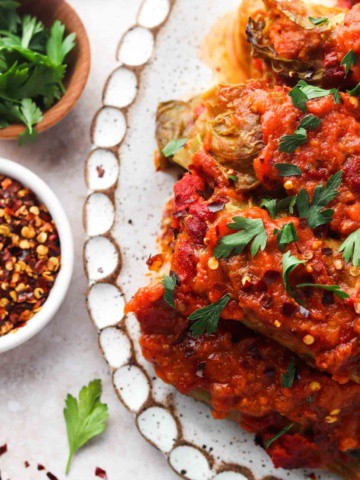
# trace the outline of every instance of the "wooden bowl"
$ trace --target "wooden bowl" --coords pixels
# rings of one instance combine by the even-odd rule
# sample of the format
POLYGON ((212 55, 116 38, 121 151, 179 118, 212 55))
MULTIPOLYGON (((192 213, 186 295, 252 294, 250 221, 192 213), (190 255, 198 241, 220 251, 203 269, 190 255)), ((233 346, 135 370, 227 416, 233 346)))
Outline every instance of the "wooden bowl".
MULTIPOLYGON (((43 120, 35 127, 38 132, 45 131, 59 122, 70 112, 80 97, 85 87, 89 75, 91 60, 90 46, 89 41, 84 25, 75 11, 65 0, 20 0, 21 5, 20 10, 20 14, 30 14, 37 17, 49 28, 57 18, 66 26, 66 34, 72 33, 76 33, 76 46, 70 53, 67 59, 68 66, 64 82, 66 92, 60 100, 50 109, 44 113, 43 120)), ((19 124, 14 124, 0 130, 0 139, 7 139, 5 140, 17 139, 18 135, 24 131, 24 126, 19 124)))

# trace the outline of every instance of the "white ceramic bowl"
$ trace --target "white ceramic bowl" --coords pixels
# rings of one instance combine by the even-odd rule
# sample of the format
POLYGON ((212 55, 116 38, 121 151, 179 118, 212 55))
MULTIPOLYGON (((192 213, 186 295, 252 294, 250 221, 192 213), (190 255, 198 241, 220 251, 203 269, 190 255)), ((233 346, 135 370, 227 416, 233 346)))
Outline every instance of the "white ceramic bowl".
POLYGON ((0 173, 16 180, 25 186, 29 187, 36 195, 41 203, 46 206, 54 221, 58 231, 60 242, 61 266, 53 286, 47 299, 43 305, 41 310, 32 317, 24 326, 19 329, 0 337, 0 353, 11 349, 17 347, 31 338, 44 328, 47 323, 51 320, 57 311, 64 299, 71 281, 74 259, 74 253, 73 240, 70 225, 64 210, 59 200, 50 188, 35 174, 28 169, 16 163, 0 157, 0 173))

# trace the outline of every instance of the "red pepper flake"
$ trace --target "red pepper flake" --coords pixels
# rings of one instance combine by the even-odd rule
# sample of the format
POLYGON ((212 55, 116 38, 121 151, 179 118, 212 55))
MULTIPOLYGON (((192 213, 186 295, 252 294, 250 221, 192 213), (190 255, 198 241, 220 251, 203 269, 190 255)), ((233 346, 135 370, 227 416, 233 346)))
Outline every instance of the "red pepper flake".
POLYGON ((100 166, 97 166, 96 168, 98 175, 99 178, 103 178, 104 174, 105 174, 105 170, 100 166))
POLYGON ((3 444, 5 445, 0 446, 0 456, 4 454, 8 451, 7 448, 7 444, 3 444))
POLYGON ((96 467, 95 473, 95 477, 96 476, 104 480, 106 480, 108 479, 106 471, 99 467, 96 467))
POLYGON ((42 204, 31 190, 12 179, 0 174, 0 329, 0 336, 4 335, 15 329, 23 327, 40 309, 45 302, 56 279, 60 266, 60 242, 56 227, 46 206, 42 204))
POLYGON ((43 465, 39 464, 38 465, 37 467, 38 471, 42 471, 46 469, 45 468, 43 465))
POLYGON ((25 468, 29 468, 30 467, 30 463, 27 461, 24 462, 25 468))
POLYGON ((47 472, 47 477, 51 480, 59 480, 58 477, 57 477, 53 474, 51 472, 47 472))

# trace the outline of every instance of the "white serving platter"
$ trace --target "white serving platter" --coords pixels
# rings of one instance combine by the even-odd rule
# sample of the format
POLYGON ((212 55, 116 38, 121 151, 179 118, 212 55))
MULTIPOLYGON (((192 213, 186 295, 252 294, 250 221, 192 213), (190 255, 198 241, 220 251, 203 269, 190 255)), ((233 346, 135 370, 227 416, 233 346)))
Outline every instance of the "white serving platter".
MULTIPOLYGON (((200 45, 214 23, 227 12, 235 12, 239 4, 239 0, 145 0, 138 14, 137 23, 120 39, 114 69, 104 86, 103 105, 94 118, 92 129, 92 150, 86 163, 86 178, 89 191, 84 213, 88 237, 84 250, 85 267, 89 281, 87 301, 90 316, 99 333, 100 348, 113 374, 113 384, 120 400, 134 416, 136 426, 144 437, 166 456, 170 467, 182 477, 191 480, 303 480, 309 477, 310 471, 286 471, 274 468, 266 453, 254 444, 254 436, 243 432, 237 425, 227 421, 217 421, 212 418, 208 407, 178 393, 174 389, 155 377, 153 368, 142 358, 138 344, 139 328, 134 316, 124 317, 124 304, 146 280, 146 259, 156 252, 156 236, 158 232, 164 203, 171 193, 178 172, 155 172, 153 162, 155 123, 155 114, 158 103, 173 98, 186 99, 212 85, 212 74, 200 58, 200 45)), ((336 476, 316 471, 317 479, 336 480, 336 476)))

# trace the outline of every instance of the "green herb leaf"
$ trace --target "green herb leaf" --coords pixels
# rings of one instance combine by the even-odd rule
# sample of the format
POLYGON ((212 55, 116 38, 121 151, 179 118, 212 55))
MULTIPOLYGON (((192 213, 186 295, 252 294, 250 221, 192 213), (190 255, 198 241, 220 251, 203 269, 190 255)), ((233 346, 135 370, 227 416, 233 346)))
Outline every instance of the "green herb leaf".
POLYGON ((360 83, 358 83, 352 90, 348 90, 347 93, 351 96, 360 96, 360 83))
POLYGON ((294 207, 296 203, 296 196, 292 196, 284 199, 278 200, 274 199, 266 198, 261 199, 260 203, 260 207, 264 207, 268 210, 270 217, 274 218, 282 211, 288 209, 291 214, 295 213, 294 212, 294 207))
POLYGON ((357 57, 354 51, 351 49, 343 58, 341 62, 341 66, 345 66, 345 70, 346 76, 350 73, 351 68, 357 65, 357 57))
POLYGON ((22 30, 21 47, 28 48, 33 37, 44 30, 44 24, 36 18, 29 15, 25 15, 22 20, 22 30))
POLYGON ((289 243, 295 242, 299 239, 298 238, 295 226, 292 221, 289 223, 284 225, 280 231, 278 231, 277 241, 280 249, 282 251, 284 251, 286 247, 289 243))
POLYGON ((239 182, 238 181, 238 177, 235 175, 229 175, 228 178, 228 180, 230 180, 235 183, 239 182))
POLYGON ((304 288, 308 287, 315 288, 319 288, 328 291, 332 292, 341 299, 351 298, 350 297, 347 293, 341 290, 339 286, 335 285, 326 285, 318 284, 306 283, 302 283, 304 284, 299 284, 295 287, 300 288, 304 288))
POLYGON ((287 373, 281 375, 281 386, 284 388, 292 388, 295 379, 296 371, 295 361, 296 360, 292 359, 290 365, 289 365, 287 373))
POLYGON ((64 414, 67 430, 69 446, 69 456, 66 468, 66 474, 68 474, 73 456, 76 452, 92 438, 102 433, 105 429, 108 416, 108 409, 107 405, 100 402, 102 390, 101 380, 97 380, 92 381, 81 389, 78 400, 69 394, 66 399, 66 406, 64 410, 64 414))
POLYGON ((221 238, 214 250, 214 256, 217 258, 225 258, 233 254, 240 254, 246 247, 246 246, 252 242, 250 251, 252 256, 254 257, 260 249, 264 251, 267 241, 267 236, 262 219, 250 219, 242 217, 234 217, 233 219, 234 223, 228 225, 229 228, 233 230, 241 230, 236 233, 225 236, 221 238))
POLYGON ((308 403, 312 403, 312 398, 313 397, 309 396, 306 398, 306 402, 308 403))
POLYGON ((350 262, 352 259, 352 264, 356 267, 360 267, 360 228, 354 232, 350 234, 347 238, 342 244, 339 249, 340 252, 343 252, 343 257, 346 262, 350 262))
POLYGON ((163 155, 167 158, 173 156, 175 153, 183 148, 187 141, 187 139, 176 139, 167 143, 167 144, 162 151, 163 155))
POLYGON ((341 97, 340 93, 339 88, 334 88, 330 90, 330 93, 333 95, 334 99, 334 103, 336 104, 340 104, 341 102, 341 97))
POLYGON ((308 99, 307 95, 302 91, 299 85, 296 85, 289 93, 289 95, 292 99, 293 105, 300 110, 305 113, 307 111, 307 107, 306 102, 307 104, 308 99))
POLYGON ((213 335, 217 329, 219 320, 222 312, 230 300, 230 296, 227 294, 218 301, 205 307, 199 309, 193 312, 188 318, 190 321, 194 322, 191 326, 191 332, 193 336, 198 336, 203 334, 206 332, 213 335))
POLYGON ((279 174, 279 176, 283 177, 296 176, 300 176, 302 173, 301 169, 295 165, 284 163, 279 163, 274 165, 277 170, 278 170, 279 174))
POLYGON ((299 128, 293 133, 295 134, 281 136, 280 140, 279 151, 287 153, 294 153, 297 148, 307 142, 307 131, 303 128, 299 128))
POLYGON ((260 207, 265 207, 271 217, 271 218, 275 218, 277 213, 276 204, 277 206, 277 201, 276 199, 264 198, 260 200, 260 207))
POLYGON ((268 440, 264 442, 265 447, 268 448, 272 445, 272 443, 276 441, 278 439, 285 434, 294 427, 295 423, 292 423, 282 429, 281 431, 274 436, 268 440))
POLYGON ((283 283, 287 291, 292 295, 293 295, 293 291, 290 285, 289 280, 289 276, 299 265, 307 263, 305 262, 307 261, 303 261, 294 256, 293 257, 289 251, 283 255, 282 260, 282 275, 283 283))
POLYGON ((300 80, 296 86, 289 92, 289 95, 292 99, 293 105, 298 108, 305 113, 307 109, 306 105, 307 101, 318 98, 321 98, 333 94, 335 103, 340 103, 341 97, 339 91, 336 89, 327 90, 320 87, 315 86, 307 84, 304 80, 300 80))
POLYGON ((313 229, 319 227, 317 226, 325 225, 331 222, 334 211, 331 209, 323 210, 324 207, 335 198, 338 193, 337 188, 340 186, 342 177, 342 171, 339 171, 329 179, 325 187, 321 184, 317 185, 315 189, 311 207, 310 204, 308 195, 304 189, 301 189, 297 196, 296 203, 300 217, 307 219, 309 227, 313 229))
POLYGON ((309 114, 310 115, 306 115, 301 121, 299 127, 308 130, 314 130, 320 126, 321 124, 321 119, 313 115, 309 114))
POLYGON ((317 18, 313 17, 309 17, 310 22, 316 26, 321 25, 328 22, 328 18, 324 17, 317 18))
POLYGON ((46 52, 52 64, 56 66, 63 64, 64 61, 67 55, 75 46, 75 34, 71 33, 64 38, 65 30, 65 26, 57 19, 52 26, 50 30, 50 36, 46 44, 46 52))
POLYGON ((174 300, 174 296, 175 288, 178 283, 178 278, 177 276, 174 272, 170 272, 170 276, 164 276, 162 280, 162 283, 164 287, 164 300, 167 304, 173 308, 175 308, 174 300))
POLYGON ((277 201, 276 211, 279 213, 284 210, 288 209, 290 214, 293 214, 294 212, 294 207, 296 204, 296 196, 291 196, 277 201))

